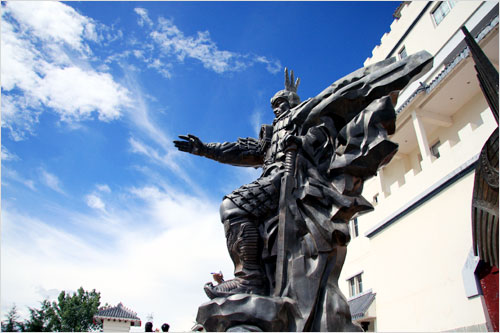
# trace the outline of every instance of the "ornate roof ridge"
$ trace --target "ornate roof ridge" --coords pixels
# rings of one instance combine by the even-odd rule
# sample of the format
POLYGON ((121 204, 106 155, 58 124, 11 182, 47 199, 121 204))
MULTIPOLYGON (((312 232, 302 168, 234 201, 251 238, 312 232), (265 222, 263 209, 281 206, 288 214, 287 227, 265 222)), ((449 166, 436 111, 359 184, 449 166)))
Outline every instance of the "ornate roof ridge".
POLYGON ((120 302, 115 306, 108 306, 100 308, 96 316, 96 317, 119 318, 124 319, 141 320, 139 319, 141 318, 137 317, 137 313, 124 306, 122 302, 120 302))

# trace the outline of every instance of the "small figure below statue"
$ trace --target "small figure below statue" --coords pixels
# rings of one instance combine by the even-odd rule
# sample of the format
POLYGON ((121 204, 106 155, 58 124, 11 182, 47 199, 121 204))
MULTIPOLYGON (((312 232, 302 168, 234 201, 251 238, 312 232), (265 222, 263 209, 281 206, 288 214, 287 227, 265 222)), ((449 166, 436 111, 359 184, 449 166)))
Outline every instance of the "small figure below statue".
POLYGON ((222 273, 212 273, 217 284, 207 283, 204 289, 211 301, 199 307, 197 319, 199 326, 210 331, 248 330, 277 331, 361 331, 360 327, 352 323, 347 301, 338 288, 338 280, 350 238, 348 227, 349 220, 374 208, 361 195, 364 181, 374 176, 379 168, 388 163, 397 151, 398 146, 387 138, 394 133, 396 115, 394 109, 398 93, 413 79, 427 70, 433 59, 427 52, 421 52, 399 61, 389 59, 358 70, 335 82, 315 97, 302 102, 296 92, 300 82, 285 68, 285 89, 278 91, 269 101, 276 118, 271 125, 262 125, 259 138, 240 138, 235 142, 205 143, 192 134, 180 136, 174 143, 179 150, 231 165, 247 167, 262 167, 262 174, 258 179, 237 189, 224 197, 220 209, 228 250, 234 265, 234 279, 224 281, 222 273))

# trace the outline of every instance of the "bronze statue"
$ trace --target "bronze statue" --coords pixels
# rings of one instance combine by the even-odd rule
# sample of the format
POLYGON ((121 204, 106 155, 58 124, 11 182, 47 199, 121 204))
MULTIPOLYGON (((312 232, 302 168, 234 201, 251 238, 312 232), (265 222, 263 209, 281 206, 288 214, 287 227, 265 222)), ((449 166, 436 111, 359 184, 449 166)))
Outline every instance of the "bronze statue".
POLYGON ((200 327, 210 331, 242 330, 259 331, 360 331, 360 327, 352 324, 348 305, 338 286, 338 279, 350 238, 348 224, 350 219, 374 208, 361 195, 364 181, 373 176, 382 165, 388 163, 397 150, 397 145, 386 138, 394 133, 396 115, 394 109, 398 92, 428 68, 433 58, 426 52, 421 52, 399 61, 392 58, 358 70, 335 82, 315 97, 301 102, 297 90, 300 81, 285 69, 285 89, 277 92, 270 100, 275 117, 273 125, 262 125, 259 139, 239 138, 236 142, 204 143, 194 135, 179 136, 183 141, 173 141, 179 150, 237 166, 262 167, 262 176, 225 196, 220 209, 230 255, 235 267, 234 278, 215 285, 207 283, 203 289, 212 301, 200 306, 197 318, 200 327))

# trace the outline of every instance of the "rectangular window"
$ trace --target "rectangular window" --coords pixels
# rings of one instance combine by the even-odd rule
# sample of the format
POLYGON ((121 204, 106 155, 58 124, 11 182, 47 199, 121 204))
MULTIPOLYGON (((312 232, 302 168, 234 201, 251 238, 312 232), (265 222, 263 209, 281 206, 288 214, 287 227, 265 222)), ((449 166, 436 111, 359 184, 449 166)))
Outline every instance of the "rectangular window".
POLYGON ((356 219, 355 217, 354 219, 350 221, 350 230, 351 238, 355 238, 359 236, 358 221, 357 217, 356 219))
POLYGON ((405 58, 407 57, 407 53, 405 47, 404 47, 398 52, 398 56, 400 60, 405 58))
POLYGON ((348 278, 349 287, 349 291, 350 297, 356 296, 357 295, 363 292, 362 275, 362 273, 361 273, 357 275, 349 279, 348 278))
POLYGON ((356 296, 356 286, 354 278, 353 278, 349 280, 350 290, 350 297, 354 296, 355 294, 356 296))
POLYGON ((434 157, 439 158, 440 156, 439 151, 440 141, 438 140, 437 142, 430 147, 431 153, 434 157))
POLYGON ((457 1, 453 1, 449 0, 451 1, 440 1, 436 8, 431 12, 431 14, 436 25, 439 25, 444 18, 451 10, 454 6, 456 2, 457 1))

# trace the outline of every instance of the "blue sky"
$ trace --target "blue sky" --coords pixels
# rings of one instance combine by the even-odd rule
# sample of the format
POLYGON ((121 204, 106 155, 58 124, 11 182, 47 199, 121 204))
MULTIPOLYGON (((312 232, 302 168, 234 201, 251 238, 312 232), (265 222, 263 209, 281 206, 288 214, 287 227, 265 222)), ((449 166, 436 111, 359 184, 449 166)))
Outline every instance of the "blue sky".
POLYGON ((1 317, 15 303, 25 315, 27 306, 35 306, 44 298, 54 298, 61 290, 96 289, 102 293, 102 301, 115 305, 120 302, 138 313, 143 322, 153 313, 155 328, 168 321, 173 330, 189 330, 193 324, 198 306, 207 300, 201 287, 211 279, 210 272, 222 270, 227 278, 231 278, 233 267, 226 250, 223 229, 218 216, 218 207, 224 195, 259 176, 259 170, 232 167, 176 151, 172 141, 180 134, 194 133, 206 142, 234 141, 239 137, 256 136, 261 123, 272 123, 273 115, 269 103, 270 97, 283 87, 284 66, 291 68, 302 79, 298 92, 302 99, 314 96, 337 79, 359 68, 389 28, 399 2, 38 2, 2 2, 1 63, 2 91, 2 168, 1 317))

